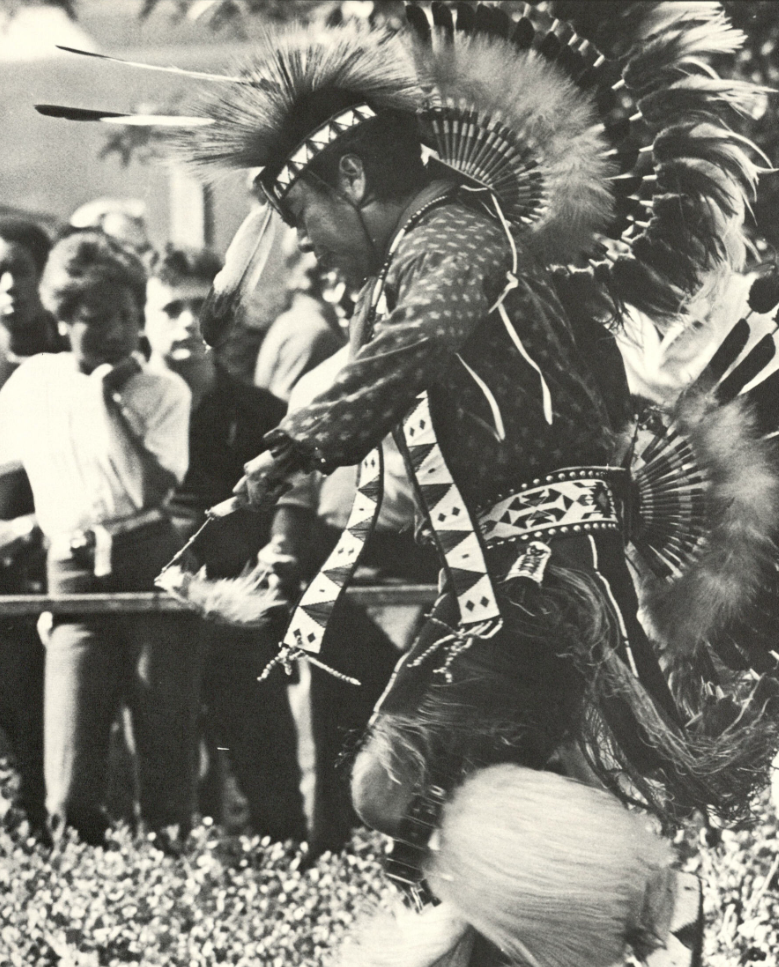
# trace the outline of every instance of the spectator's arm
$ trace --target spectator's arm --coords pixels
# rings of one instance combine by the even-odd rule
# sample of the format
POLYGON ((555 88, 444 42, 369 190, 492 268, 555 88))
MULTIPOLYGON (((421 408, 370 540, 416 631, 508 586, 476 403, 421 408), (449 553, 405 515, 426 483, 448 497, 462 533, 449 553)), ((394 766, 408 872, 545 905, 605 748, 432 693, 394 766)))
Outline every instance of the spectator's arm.
POLYGON ((0 520, 0 557, 11 558, 24 547, 30 545, 38 535, 37 521, 34 512, 9 520, 0 520))
POLYGON ((0 465, 21 463, 23 431, 25 421, 22 403, 23 389, 23 382, 26 374, 22 372, 21 368, 15 371, 0 390, 0 465))
POLYGON ((183 480, 188 466, 188 428, 191 395, 183 383, 170 382, 150 415, 145 417, 133 404, 133 397, 129 390, 134 375, 140 372, 140 367, 136 360, 126 360, 102 375, 103 388, 106 404, 114 415, 125 437, 139 457, 147 485, 144 489, 162 500, 175 485, 183 480))

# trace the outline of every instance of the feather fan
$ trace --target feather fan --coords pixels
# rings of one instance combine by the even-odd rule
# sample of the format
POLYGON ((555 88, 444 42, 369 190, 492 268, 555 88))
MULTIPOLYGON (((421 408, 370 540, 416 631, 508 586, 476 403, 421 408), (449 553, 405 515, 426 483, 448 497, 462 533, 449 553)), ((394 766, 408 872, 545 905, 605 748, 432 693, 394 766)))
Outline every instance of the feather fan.
POLYGON ((494 189, 516 229, 520 229, 523 209, 531 225, 522 240, 545 262, 566 263, 591 250, 594 236, 605 227, 612 215, 614 202, 608 180, 616 171, 613 161, 606 156, 608 146, 592 99, 553 63, 532 49, 522 50, 507 40, 493 34, 456 32, 450 41, 433 32, 433 46, 415 49, 421 87, 428 92, 428 110, 422 115, 428 141, 451 167, 494 189), (494 135, 497 120, 514 136, 516 163, 510 164, 511 144, 507 137, 502 141, 494 135), (512 186, 504 191, 501 176, 512 186))

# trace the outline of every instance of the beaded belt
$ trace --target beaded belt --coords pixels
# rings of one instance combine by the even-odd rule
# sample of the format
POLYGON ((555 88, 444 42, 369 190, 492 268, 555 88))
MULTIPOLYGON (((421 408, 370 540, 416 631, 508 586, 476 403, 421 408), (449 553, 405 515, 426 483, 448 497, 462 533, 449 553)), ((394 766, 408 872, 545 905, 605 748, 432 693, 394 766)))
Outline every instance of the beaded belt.
POLYGON ((571 534, 622 530, 613 493, 608 479, 616 472, 613 468, 593 467, 578 467, 561 470, 521 486, 516 492, 499 500, 488 510, 478 515, 480 531, 488 547, 510 542, 559 537, 571 534))

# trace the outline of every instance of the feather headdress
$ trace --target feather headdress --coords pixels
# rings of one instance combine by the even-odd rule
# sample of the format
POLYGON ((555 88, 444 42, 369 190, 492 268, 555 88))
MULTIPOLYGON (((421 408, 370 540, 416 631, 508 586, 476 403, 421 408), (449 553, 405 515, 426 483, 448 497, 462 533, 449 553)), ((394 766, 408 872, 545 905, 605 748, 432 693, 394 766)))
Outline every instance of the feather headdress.
MULTIPOLYGON (((752 159, 763 157, 756 147, 733 130, 733 123, 752 109, 762 89, 745 82, 720 78, 709 63, 714 56, 734 54, 744 41, 743 34, 729 24, 718 2, 650 2, 597 3, 553 2, 550 7, 556 16, 569 19, 574 30, 620 64, 620 78, 610 87, 614 97, 604 100, 610 119, 629 117, 628 142, 638 149, 634 166, 614 182, 619 195, 617 218, 607 233, 615 244, 608 246, 607 259, 593 260, 587 274, 595 297, 599 288, 605 289, 616 304, 629 303, 647 314, 659 327, 678 319, 697 292, 721 271, 741 269, 746 245, 741 226, 762 169, 752 159)), ((581 298, 583 287, 579 279, 577 298, 581 298)))
MULTIPOLYGON (((545 262, 569 267, 557 280, 574 279, 577 301, 585 294, 595 306, 633 304, 660 325, 678 317, 691 297, 722 265, 738 267, 744 253, 737 230, 759 175, 750 144, 731 129, 731 121, 750 110, 759 89, 747 83, 720 79, 708 62, 713 56, 734 53, 743 41, 715 2, 520 2, 510 11, 488 4, 434 2, 429 10, 413 3, 406 8, 411 29, 406 36, 351 23, 334 28, 289 28, 267 36, 249 66, 228 76, 192 74, 207 91, 172 137, 184 145, 188 158, 200 166, 261 167, 260 185, 277 204, 307 165, 351 126, 382 121, 375 116, 388 109, 421 116, 421 137, 469 187, 487 188, 507 222, 545 262), (722 245, 724 234, 737 244, 722 245)), ((110 112, 58 109, 58 115, 123 123, 158 123, 110 112)), ((257 277, 256 267, 238 266, 229 276, 243 280, 257 277)))
POLYGON ((263 181, 267 186, 299 152, 298 170, 349 126, 370 119, 383 110, 398 110, 413 114, 420 100, 412 62, 395 36, 387 32, 349 23, 328 30, 288 28, 266 36, 245 72, 244 83, 209 91, 201 101, 200 112, 213 120, 208 136, 190 140, 186 146, 189 157, 195 164, 242 168, 264 167, 263 181), (331 130, 328 122, 342 115, 331 130))

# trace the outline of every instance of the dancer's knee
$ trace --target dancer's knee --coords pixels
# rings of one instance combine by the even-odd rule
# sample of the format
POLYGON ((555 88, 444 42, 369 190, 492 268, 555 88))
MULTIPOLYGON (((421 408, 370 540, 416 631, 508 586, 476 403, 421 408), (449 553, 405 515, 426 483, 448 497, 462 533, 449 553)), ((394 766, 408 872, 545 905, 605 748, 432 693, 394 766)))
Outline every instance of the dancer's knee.
POLYGON ((354 765, 351 784, 353 804, 358 815, 365 824, 388 835, 397 835, 403 819, 406 815, 416 786, 416 777, 413 770, 398 763, 389 763, 376 742, 372 741, 359 753, 354 765))

